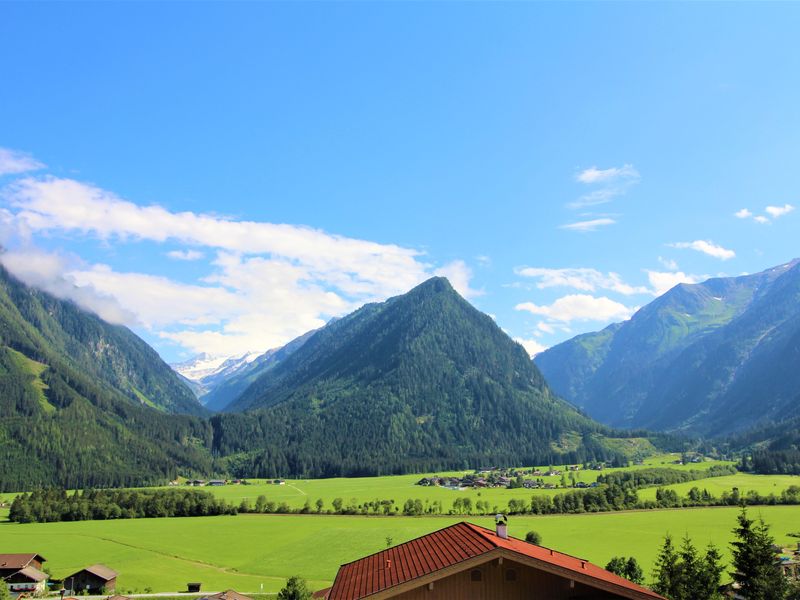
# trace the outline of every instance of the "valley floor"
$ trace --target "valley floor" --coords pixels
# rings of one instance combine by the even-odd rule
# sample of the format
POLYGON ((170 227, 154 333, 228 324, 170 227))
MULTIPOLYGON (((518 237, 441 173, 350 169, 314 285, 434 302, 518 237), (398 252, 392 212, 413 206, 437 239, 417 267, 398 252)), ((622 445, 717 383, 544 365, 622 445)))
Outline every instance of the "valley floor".
MULTIPOLYGON (((340 564, 396 544, 465 519, 492 528, 492 517, 377 517, 310 515, 244 515, 239 516, 20 524, 0 523, 0 538, 4 551, 43 553, 54 577, 61 577, 93 563, 103 563, 119 571, 118 592, 177 592, 185 589, 188 581, 202 581, 204 590, 213 591, 232 588, 245 592, 275 592, 282 587, 287 577, 297 574, 307 579, 314 590, 330 585, 340 564)), ((699 549, 713 541, 727 558, 738 507, 707 508, 574 515, 510 517, 509 527, 512 536, 523 537, 528 530, 536 530, 542 535, 543 545, 583 557, 602 566, 614 555, 636 556, 648 577, 665 532, 679 538, 688 532, 699 549)), ((751 507, 750 515, 764 517, 778 543, 791 546, 798 540, 786 534, 799 530, 800 506, 751 507)))

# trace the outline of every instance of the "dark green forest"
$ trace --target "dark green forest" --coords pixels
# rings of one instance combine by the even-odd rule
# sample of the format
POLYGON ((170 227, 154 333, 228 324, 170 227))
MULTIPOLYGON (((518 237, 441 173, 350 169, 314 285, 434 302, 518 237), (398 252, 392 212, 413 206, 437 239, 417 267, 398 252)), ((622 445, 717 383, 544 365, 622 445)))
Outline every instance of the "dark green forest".
POLYGON ((443 278, 432 279, 405 295, 365 307, 319 331, 308 342, 254 383, 238 404, 248 412, 219 414, 207 419, 187 388, 152 349, 124 327, 111 325, 69 303, 30 288, 0 270, 0 438, 4 451, 0 457, 0 490, 20 490, 53 485, 69 488, 160 484, 179 475, 304 476, 373 475, 453 468, 473 468, 485 464, 540 464, 620 459, 603 438, 612 433, 552 394, 522 347, 508 338, 491 319, 462 299, 443 278))

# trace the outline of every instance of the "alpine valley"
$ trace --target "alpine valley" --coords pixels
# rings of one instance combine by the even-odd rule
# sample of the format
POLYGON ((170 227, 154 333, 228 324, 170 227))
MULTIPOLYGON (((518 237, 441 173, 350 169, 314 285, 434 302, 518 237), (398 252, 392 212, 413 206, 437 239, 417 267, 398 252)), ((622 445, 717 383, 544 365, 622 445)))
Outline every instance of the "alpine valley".
MULTIPOLYGON (((523 348, 455 292, 446 279, 433 278, 404 295, 364 307, 275 351, 228 364, 228 375, 207 393, 229 412, 209 416, 183 377, 168 367, 152 349, 125 327, 110 325, 73 304, 27 286, 2 269, 0 273, 0 438, 4 451, 0 459, 0 485, 4 491, 54 485, 70 487, 160 484, 179 475, 284 476, 332 476, 384 474, 494 464, 540 464, 612 459, 621 455, 610 431, 553 394, 523 348)), ((221 362, 197 379, 220 374, 221 362)))

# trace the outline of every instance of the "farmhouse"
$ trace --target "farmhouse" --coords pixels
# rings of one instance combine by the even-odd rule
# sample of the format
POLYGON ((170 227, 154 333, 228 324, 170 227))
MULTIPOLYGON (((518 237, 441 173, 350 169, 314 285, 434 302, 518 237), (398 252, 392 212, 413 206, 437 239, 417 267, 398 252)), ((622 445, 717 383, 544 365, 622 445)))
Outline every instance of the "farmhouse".
POLYGON ((203 597, 198 600, 252 600, 252 598, 239 593, 234 590, 229 589, 223 592, 203 597))
POLYGON ((25 554, 0 554, 0 579, 4 580, 10 591, 17 594, 28 592, 33 593, 43 593, 46 589, 48 575, 41 570, 46 559, 40 555, 35 553, 25 554))
POLYGON ((452 598, 519 599, 535 597, 542 600, 621 600, 664 600, 661 596, 584 560, 507 536, 504 517, 494 531, 466 522, 462 522, 341 566, 332 587, 316 593, 315 597, 331 600, 383 599, 414 600, 435 600, 452 598))
POLYGON ((70 575, 63 579, 69 586, 73 593, 86 591, 91 594, 106 594, 114 591, 116 584, 118 573, 112 569, 102 564, 95 564, 70 575))

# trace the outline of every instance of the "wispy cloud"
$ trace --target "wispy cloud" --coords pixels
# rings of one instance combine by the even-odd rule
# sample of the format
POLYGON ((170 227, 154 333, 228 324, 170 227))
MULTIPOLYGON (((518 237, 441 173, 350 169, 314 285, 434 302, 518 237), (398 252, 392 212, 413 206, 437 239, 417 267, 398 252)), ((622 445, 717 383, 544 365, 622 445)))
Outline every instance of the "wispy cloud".
POLYGON ((34 158, 30 154, 23 152, 0 147, 0 176, 18 174, 42 169, 46 166, 34 158))
POLYGON ((594 166, 579 172, 576 176, 576 180, 587 185, 598 185, 603 186, 582 195, 575 201, 568 204, 569 208, 576 209, 605 204, 626 193, 628 189, 639 181, 641 174, 630 164, 626 164, 621 167, 613 167, 606 169, 599 169, 594 166))
POLYGON ((638 286, 632 286, 624 282, 618 273, 612 272, 605 274, 593 268, 559 268, 521 267, 514 270, 516 274, 525 277, 538 279, 537 288, 542 289, 557 287, 568 287, 583 291, 593 292, 599 289, 603 289, 616 292, 625 295, 644 294, 649 292, 649 288, 638 286))
POLYGON ((526 302, 515 305, 515 310, 528 312, 535 315, 543 316, 556 321, 568 322, 577 321, 590 321, 607 322, 613 320, 623 320, 629 318, 636 309, 626 306, 607 297, 597 297, 586 294, 573 294, 559 298, 549 305, 538 305, 532 302, 526 302))
POLYGON ((661 265, 669 271, 679 271, 679 265, 675 260, 666 258, 659 256, 658 260, 661 265))
POLYGON ((587 184, 601 183, 625 179, 637 179, 641 176, 632 164, 626 164, 621 167, 614 167, 606 169, 598 169, 595 165, 578 173, 575 178, 580 182, 587 184))
MULTIPOLYGON (((764 210, 773 220, 775 220, 790 213, 795 210, 794 206, 788 203, 781 206, 766 206, 764 210)), ((734 213, 734 216, 740 219, 751 219, 757 223, 762 224, 767 224, 771 222, 769 217, 762 215, 756 215, 746 207, 734 213)))
POLYGON ((205 257, 205 253, 195 250, 174 250, 166 253, 166 256, 173 259, 183 261, 194 261, 199 260, 205 257))
POLYGON ((721 260, 728 260, 736 256, 735 251, 725 248, 710 241, 702 240, 696 240, 691 242, 680 242, 668 244, 668 246, 679 249, 691 249, 721 260))
POLYGON ((559 228, 573 231, 584 232, 591 232, 603 227, 615 224, 617 220, 607 217, 598 218, 570 223, 559 226, 559 228))

